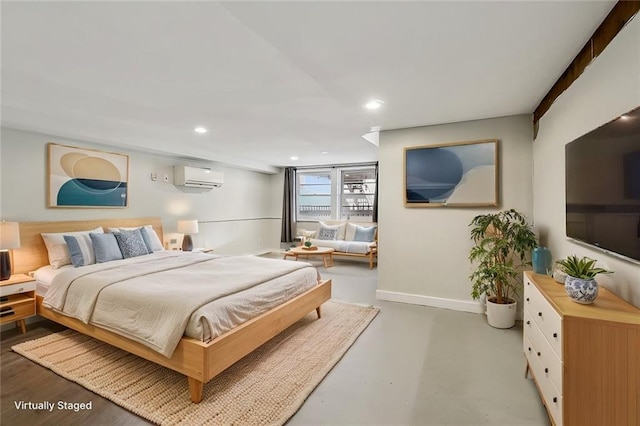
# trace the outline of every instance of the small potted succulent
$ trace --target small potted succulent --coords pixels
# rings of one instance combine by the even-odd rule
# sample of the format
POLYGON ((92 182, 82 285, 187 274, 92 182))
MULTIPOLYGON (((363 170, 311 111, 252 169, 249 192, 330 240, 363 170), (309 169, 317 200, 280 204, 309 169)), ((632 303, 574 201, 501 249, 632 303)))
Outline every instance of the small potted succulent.
POLYGON ((570 298, 577 303, 586 304, 590 304, 594 302, 598 294, 598 284, 594 277, 598 274, 608 274, 614 272, 602 268, 596 267, 596 261, 587 257, 578 258, 575 254, 558 262, 563 271, 567 274, 565 281, 565 289, 570 298))

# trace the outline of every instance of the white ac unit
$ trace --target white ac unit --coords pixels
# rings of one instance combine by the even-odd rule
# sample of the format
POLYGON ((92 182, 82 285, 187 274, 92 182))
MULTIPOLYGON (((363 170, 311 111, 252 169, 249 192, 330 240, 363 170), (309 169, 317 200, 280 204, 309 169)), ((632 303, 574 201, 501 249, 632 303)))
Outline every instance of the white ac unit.
POLYGON ((174 166, 174 184, 179 186, 203 188, 206 189, 221 187, 223 183, 223 172, 217 172, 207 168, 184 166, 174 166))

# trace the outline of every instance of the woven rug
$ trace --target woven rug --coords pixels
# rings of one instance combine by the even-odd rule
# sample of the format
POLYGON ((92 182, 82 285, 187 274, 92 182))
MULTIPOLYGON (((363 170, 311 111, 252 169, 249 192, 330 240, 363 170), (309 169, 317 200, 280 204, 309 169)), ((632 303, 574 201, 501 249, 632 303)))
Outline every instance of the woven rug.
POLYGON ((318 320, 314 311, 207 383, 204 388, 203 402, 196 404, 190 403, 187 379, 183 375, 71 330, 56 333, 11 347, 14 351, 68 379, 77 383, 152 422, 163 425, 201 425, 282 425, 292 416, 378 313, 378 308, 329 301, 322 306, 322 318, 318 320))

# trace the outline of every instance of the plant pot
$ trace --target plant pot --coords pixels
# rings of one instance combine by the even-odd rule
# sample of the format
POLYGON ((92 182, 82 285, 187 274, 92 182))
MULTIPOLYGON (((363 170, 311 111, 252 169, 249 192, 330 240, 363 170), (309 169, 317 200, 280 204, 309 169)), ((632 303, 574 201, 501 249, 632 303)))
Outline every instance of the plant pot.
POLYGON ((487 322, 494 328, 504 329, 513 327, 515 325, 516 315, 516 309, 517 301, 512 301, 507 304, 499 304, 494 302, 495 296, 487 298, 486 305, 487 322))
POLYGON ((583 279, 570 276, 567 276, 565 280, 565 289, 572 301, 583 304, 591 304, 596 300, 599 288, 595 278, 587 279, 583 279))

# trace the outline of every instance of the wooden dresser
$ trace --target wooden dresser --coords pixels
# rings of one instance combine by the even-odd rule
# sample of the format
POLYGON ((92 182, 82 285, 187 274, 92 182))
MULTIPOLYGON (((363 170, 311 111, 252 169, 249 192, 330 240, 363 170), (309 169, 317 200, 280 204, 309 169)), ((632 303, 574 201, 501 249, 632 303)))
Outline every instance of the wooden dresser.
POLYGON ((597 300, 592 305, 582 305, 572 301, 567 295, 563 285, 557 283, 549 276, 528 272, 524 272, 524 331, 523 346, 527 364, 527 372, 534 380, 552 423, 565 426, 640 425, 640 311, 601 286, 597 300))

